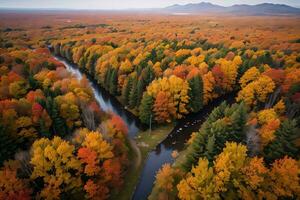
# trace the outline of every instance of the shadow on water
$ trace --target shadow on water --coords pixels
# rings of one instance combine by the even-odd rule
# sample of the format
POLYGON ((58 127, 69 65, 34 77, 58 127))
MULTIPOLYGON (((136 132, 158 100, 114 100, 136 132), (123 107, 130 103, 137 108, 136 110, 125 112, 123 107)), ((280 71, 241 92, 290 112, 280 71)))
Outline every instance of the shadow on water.
POLYGON ((142 200, 147 199, 151 192, 155 179, 156 174, 163 164, 168 163, 173 163, 172 152, 175 151, 179 151, 183 150, 187 141, 192 133, 198 131, 203 123, 214 108, 224 101, 230 104, 234 102, 235 93, 230 95, 224 96, 213 101, 208 105, 203 108, 200 112, 188 115, 187 117, 183 119, 178 121, 175 127, 164 141, 157 146, 155 150, 154 150, 149 154, 143 170, 141 175, 139 184, 138 184, 133 197, 134 200, 142 200))

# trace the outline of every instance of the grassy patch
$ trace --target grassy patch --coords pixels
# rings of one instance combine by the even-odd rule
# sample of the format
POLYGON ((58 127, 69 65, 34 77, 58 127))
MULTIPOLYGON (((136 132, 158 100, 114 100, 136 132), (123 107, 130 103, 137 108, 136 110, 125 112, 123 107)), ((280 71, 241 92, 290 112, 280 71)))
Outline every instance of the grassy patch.
POLYGON ((165 139, 172 130, 174 128, 173 125, 164 125, 166 126, 161 126, 156 128, 150 132, 149 130, 141 132, 141 133, 137 135, 135 141, 136 139, 137 145, 138 145, 140 149, 142 154, 142 158, 143 158, 147 157, 148 153, 152 150, 161 142, 165 139))
MULTIPOLYGON (((124 178, 124 184, 123 188, 119 192, 112 195, 110 199, 121 200, 126 200, 131 199, 136 186, 138 184, 139 178, 143 168, 149 152, 152 150, 160 143, 166 138, 173 128, 175 126, 171 125, 164 125, 166 126, 162 126, 155 128, 150 134, 149 130, 138 133, 135 139, 136 142, 141 152, 142 161, 140 165, 136 168, 134 167, 130 168, 125 177, 124 178)), ((136 155, 131 155, 135 152, 131 151, 129 152, 132 154, 128 157, 131 158, 132 162, 135 162, 136 159, 136 155)), ((134 163, 131 165, 134 166, 134 163)))

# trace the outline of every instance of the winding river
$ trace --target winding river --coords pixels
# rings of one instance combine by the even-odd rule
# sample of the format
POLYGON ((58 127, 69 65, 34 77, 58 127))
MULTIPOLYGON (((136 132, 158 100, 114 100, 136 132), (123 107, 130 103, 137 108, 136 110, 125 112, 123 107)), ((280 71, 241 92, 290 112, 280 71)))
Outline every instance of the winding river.
MULTIPOLYGON (((122 104, 121 104, 113 97, 106 91, 104 89, 100 89, 92 80, 88 78, 91 87, 97 102, 100 106, 103 111, 108 112, 112 112, 120 116, 124 121, 128 127, 128 132, 130 139, 133 139, 139 131, 139 127, 141 127, 141 125, 137 118, 132 114, 125 109, 122 104)), ((74 65, 71 64, 64 59, 60 57, 55 56, 54 58, 59 61, 65 65, 67 70, 73 74, 77 79, 81 80, 83 76, 82 72, 74 65)))
MULTIPOLYGON (((211 111, 223 101, 225 100, 231 103, 234 101, 233 95, 229 95, 221 100, 220 98, 212 102, 199 112, 197 113, 188 115, 185 119, 178 121, 175 127, 164 141, 156 147, 156 149, 149 153, 148 157, 145 164, 138 184, 132 199, 137 200, 143 200, 147 198, 151 192, 155 179, 156 174, 163 164, 168 163, 173 163, 174 161, 171 155, 173 151, 179 151, 183 150, 185 143, 189 138, 192 132, 198 131, 201 125, 211 111)), ((90 84, 97 101, 103 110, 107 112, 113 112, 121 117, 128 126, 128 130, 129 138, 132 139, 136 136, 142 126, 136 117, 125 109, 123 105, 118 102, 115 98, 88 78, 90 84)), ((59 61, 65 65, 68 71, 75 75, 79 80, 83 77, 82 73, 76 66, 71 64, 62 58, 55 56, 55 59, 59 61)))

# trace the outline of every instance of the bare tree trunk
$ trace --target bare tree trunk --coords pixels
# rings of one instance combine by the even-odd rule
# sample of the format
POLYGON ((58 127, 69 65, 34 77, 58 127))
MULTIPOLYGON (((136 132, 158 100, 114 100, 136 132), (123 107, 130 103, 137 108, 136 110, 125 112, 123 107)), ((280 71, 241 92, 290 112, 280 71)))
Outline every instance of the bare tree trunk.
POLYGON ((265 109, 267 109, 273 107, 273 106, 278 98, 281 91, 281 87, 279 87, 275 90, 276 91, 272 93, 269 98, 267 103, 265 105, 265 109))
POLYGON ((83 120, 84 124, 88 129, 92 130, 96 130, 95 120, 94 113, 90 108, 85 105, 83 105, 81 104, 82 113, 81 116, 83 120))
POLYGON ((249 151, 249 154, 251 157, 254 156, 258 154, 260 150, 260 139, 259 134, 255 126, 253 125, 251 125, 248 130, 246 134, 246 137, 247 147, 249 151))

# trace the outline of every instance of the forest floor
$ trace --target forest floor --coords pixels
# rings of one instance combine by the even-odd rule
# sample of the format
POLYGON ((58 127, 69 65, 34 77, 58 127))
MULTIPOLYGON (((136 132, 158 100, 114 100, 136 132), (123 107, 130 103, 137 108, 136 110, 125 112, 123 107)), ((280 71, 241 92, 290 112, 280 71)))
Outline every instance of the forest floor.
POLYGON ((124 185, 121 191, 111 196, 111 199, 122 200, 126 200, 131 199, 133 195, 143 169, 143 167, 147 159, 149 152, 155 149, 157 145, 161 143, 168 135, 174 127, 173 125, 167 125, 163 126, 160 126, 151 131, 148 130, 138 133, 134 141, 130 141, 131 147, 131 153, 132 155, 128 157, 131 158, 130 162, 134 162, 126 174, 124 178, 124 185))

